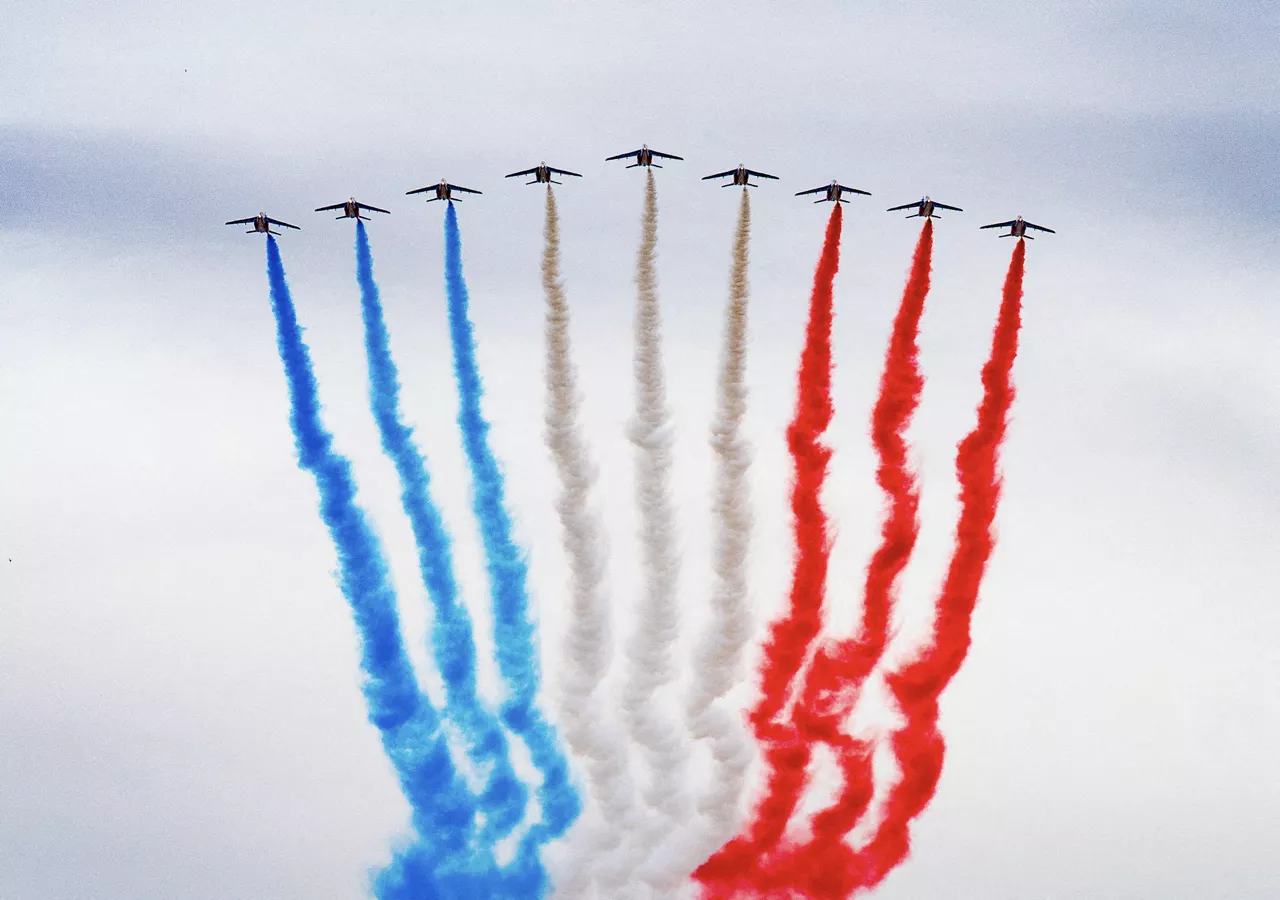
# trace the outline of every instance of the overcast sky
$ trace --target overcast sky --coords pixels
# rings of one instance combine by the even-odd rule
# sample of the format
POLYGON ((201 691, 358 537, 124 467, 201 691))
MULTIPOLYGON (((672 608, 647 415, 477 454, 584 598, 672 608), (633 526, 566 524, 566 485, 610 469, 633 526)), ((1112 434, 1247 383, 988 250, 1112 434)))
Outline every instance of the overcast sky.
POLYGON ((369 228, 406 403, 452 531, 468 600, 486 634, 485 586, 457 429, 443 299, 441 210, 403 193, 442 178, 486 192, 458 207, 488 405, 521 539, 529 549, 548 683, 553 688, 566 604, 553 471, 541 437, 541 192, 500 176, 543 160, 586 176, 560 189, 565 275, 611 547, 611 581, 624 630, 638 574, 629 444, 632 279, 643 177, 603 158, 646 143, 687 158, 659 172, 659 274, 673 393, 688 635, 701 623, 708 582, 708 431, 736 196, 698 179, 741 162, 781 177, 753 193, 750 434, 756 448, 753 600, 762 626, 780 606, 790 566, 785 442, 807 297, 828 209, 790 196, 836 177, 875 195, 849 203, 836 299, 835 459, 825 501, 838 525, 830 594, 834 626, 852 621, 880 509, 866 427, 884 347, 918 227, 882 210, 926 194, 966 209, 940 221, 921 354, 928 385, 911 435, 924 489, 922 544, 905 580, 903 635, 925 623, 954 527, 954 445, 970 426, 1010 245, 976 226, 1022 214, 1059 231, 1028 246, 1025 316, 997 548, 975 619, 973 652, 942 701, 948 756, 938 797, 917 823, 913 856, 875 895, 886 900, 1273 899, 1280 884, 1280 783, 1273 750, 1280 738, 1280 354, 1280 9, 1274 2, 741 2, 347 3, 45 3, 0 5, 0 722, 0 898, 23 900, 359 897, 407 815, 359 695, 355 636, 310 478, 296 467, 259 239, 220 224, 261 211, 304 227, 281 238, 284 261, 316 363, 326 415, 392 556, 409 640, 420 664, 426 604, 394 478, 369 416, 350 225, 309 211, 351 196, 393 210, 369 228))

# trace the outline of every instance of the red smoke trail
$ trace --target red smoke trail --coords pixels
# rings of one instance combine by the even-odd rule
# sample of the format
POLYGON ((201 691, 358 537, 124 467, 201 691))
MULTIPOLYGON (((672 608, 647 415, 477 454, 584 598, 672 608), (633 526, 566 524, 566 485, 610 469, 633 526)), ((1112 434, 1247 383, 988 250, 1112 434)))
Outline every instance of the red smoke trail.
POLYGON ((883 819, 871 841, 856 853, 847 850, 844 865, 833 865, 825 877, 805 888, 814 897, 846 897, 855 890, 876 887, 910 852, 909 825, 934 796, 941 772, 946 743, 937 729, 939 696, 960 667, 970 646, 970 623, 984 572, 994 545, 992 526, 997 509, 1001 483, 997 468, 999 449, 1006 432, 1008 412, 1015 395, 1010 374, 1017 354, 1025 249, 1024 241, 1017 241, 1003 289, 1002 301, 993 339, 991 355, 982 372, 984 392, 973 431, 958 445, 957 464, 961 507, 952 559, 937 604, 934 641, 912 662, 885 677, 906 722, 891 741, 902 776, 889 792, 883 819))
POLYGON ((693 873, 707 888, 705 897, 733 896, 733 884, 746 888, 762 849, 777 846, 802 789, 810 751, 789 726, 779 722, 808 649, 819 632, 829 555, 826 517, 819 501, 831 452, 820 440, 832 419, 831 372, 832 289, 839 262, 839 248, 842 226, 842 206, 836 203, 827 226, 821 255, 814 277, 806 339, 799 370, 796 413, 787 433, 795 468, 791 500, 797 553, 788 610, 772 627, 761 666, 761 697, 750 717, 752 728, 764 751, 766 790, 745 830, 693 873))
POLYGON ((829 896, 849 871, 849 848, 843 840, 869 806, 874 789, 870 746, 842 732, 841 726, 849 718, 866 678, 873 671, 887 644, 890 613, 894 603, 896 583, 915 546, 919 530, 918 513, 919 496, 914 474, 908 466, 905 433, 917 408, 923 384, 918 361, 919 326, 930 285, 933 221, 926 220, 919 238, 885 358, 879 396, 873 412, 871 434, 879 459, 877 480, 888 501, 880 544, 867 568, 861 628, 850 638, 824 645, 816 653, 794 716, 796 727, 805 742, 824 741, 834 749, 842 776, 842 788, 835 802, 813 818, 811 842, 787 852, 769 867, 773 881, 790 885, 807 884, 815 896, 829 896))
POLYGON ((940 595, 933 643, 916 660, 885 678, 907 722, 892 741, 903 776, 890 792, 884 820, 870 843, 860 852, 861 887, 875 887, 909 853, 909 824, 933 798, 941 772, 945 745, 937 729, 939 695, 959 669, 970 647, 970 624, 982 579, 995 542, 992 530, 1002 483, 997 469, 999 449, 1006 433, 1008 412, 1015 394, 1011 379, 1020 325, 1025 246, 1021 238, 1015 246, 1003 289, 1002 301, 993 339, 991 355, 982 372, 984 394, 977 412, 977 425, 958 446, 957 463, 961 507, 952 559, 940 595))

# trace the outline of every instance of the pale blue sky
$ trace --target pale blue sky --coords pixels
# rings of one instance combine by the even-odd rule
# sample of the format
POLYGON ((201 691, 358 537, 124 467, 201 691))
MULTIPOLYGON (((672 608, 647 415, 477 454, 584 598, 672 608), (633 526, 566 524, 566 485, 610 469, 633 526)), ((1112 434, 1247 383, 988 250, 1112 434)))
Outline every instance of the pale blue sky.
POLYGON ((638 571, 625 421, 630 403, 628 354, 641 177, 603 159, 643 143, 687 157, 660 172, 660 276, 675 410, 689 636, 700 622, 707 576, 707 432, 735 196, 698 180, 740 162, 782 177, 754 192, 751 377, 757 528, 753 597, 763 622, 779 607, 788 572, 785 444, 805 303, 827 210, 790 195, 834 178, 874 193, 849 204, 837 294, 836 456, 826 502, 839 524, 831 593, 837 622, 849 620, 880 510, 866 430, 884 343, 918 227, 882 210, 927 193, 967 210, 941 220, 921 349, 928 385, 912 436, 925 490, 923 543, 905 582, 905 634, 922 622, 948 550, 954 508, 953 445, 969 427, 1009 246, 976 226, 1022 214, 1059 231, 1029 246, 1025 323, 997 549, 974 625, 973 654, 942 701, 949 756, 938 796, 918 824, 915 854, 876 897, 1263 900, 1280 884, 1280 784, 1270 750, 1280 738, 1277 584, 1280 580, 1280 211, 1280 11, 1271 3, 780 3, 306 4, 276 1, 186 9, 158 3, 8 5, 0 38, 0 840, 0 895, 9 900, 358 896, 406 815, 357 693, 354 636, 309 478, 295 468, 259 241, 219 223, 263 211, 304 227, 282 239, 284 259, 318 368, 327 419, 389 546, 417 658, 425 606, 394 482, 367 411, 350 227, 309 210, 352 196, 393 210, 369 228, 410 418, 430 459, 470 600, 484 629, 482 570, 457 440, 443 303, 440 210, 402 194, 443 177, 486 192, 459 208, 495 445, 506 464, 519 532, 529 547, 550 682, 563 629, 564 564, 554 515, 552 470, 541 440, 540 191, 500 177, 543 159, 586 176, 560 190, 567 287, 612 548, 612 581, 624 625, 638 571))

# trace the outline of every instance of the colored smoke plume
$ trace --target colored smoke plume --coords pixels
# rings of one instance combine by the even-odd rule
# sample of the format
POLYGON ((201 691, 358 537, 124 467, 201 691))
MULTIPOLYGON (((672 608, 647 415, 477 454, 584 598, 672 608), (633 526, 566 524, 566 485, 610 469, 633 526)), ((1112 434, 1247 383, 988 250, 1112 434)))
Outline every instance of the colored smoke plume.
MULTIPOLYGON (((673 654, 679 636, 680 612, 677 590, 679 563, 674 509, 671 494, 672 428, 663 367, 661 314, 656 281, 657 204, 655 178, 650 168, 646 180, 641 239, 636 268, 637 300, 634 317, 635 345, 633 363, 635 411, 627 433, 635 450, 635 490, 640 529, 642 583, 634 633, 627 644, 622 706, 631 739, 639 748, 647 770, 641 795, 647 809, 645 826, 631 840, 642 859, 650 856, 663 840, 686 825, 692 808, 686 782, 692 740, 666 693, 679 677, 673 654)), ((665 854, 659 854, 637 876, 666 898, 689 874, 665 854)))
POLYGON ((803 789, 809 750, 786 723, 780 721, 809 648, 822 626, 822 608, 829 557, 827 522, 820 500, 831 451, 820 441, 832 418, 831 383, 831 339, 833 312, 833 283, 839 264, 839 248, 842 229, 842 207, 837 203, 829 219, 812 287, 806 338, 799 369, 795 415, 787 433, 795 471, 791 499, 797 553, 788 607, 782 618, 774 623, 766 640, 761 667, 761 697, 751 715, 753 729, 763 749, 764 789, 745 832, 725 846, 697 872, 700 880, 715 883, 710 894, 733 893, 732 883, 749 892, 759 859, 778 843, 803 789))
POLYGON ((557 875, 556 896, 571 898, 588 896, 596 860, 619 849, 623 834, 631 829, 634 790, 629 777, 625 739, 598 691, 612 659, 611 610, 606 583, 607 549, 603 525, 590 499, 597 474, 580 423, 581 397, 571 351, 569 309, 561 280, 558 209, 551 186, 547 186, 542 279, 546 302, 546 376, 545 438, 561 483, 556 505, 570 571, 570 609, 560 707, 566 737, 576 756, 585 761, 591 803, 590 814, 601 818, 599 824, 585 818, 570 835, 564 870, 557 875))
POLYGON ((478 800, 483 819, 482 842, 490 845, 506 835, 524 818, 528 792, 512 769, 506 736, 495 718, 484 707, 477 694, 475 641, 469 613, 460 601, 453 565, 451 540, 430 494, 430 481, 426 461, 401 417, 399 373, 393 360, 378 287, 374 278, 372 254, 364 222, 356 221, 357 280, 360 291, 370 389, 370 403, 384 451, 394 464, 401 484, 401 502, 417 545, 419 569, 433 609, 430 642, 432 657, 445 686, 445 717, 456 725, 466 741, 467 754, 476 770, 487 774, 478 800))
POLYGON ((747 406, 746 367, 748 308, 748 256, 751 220, 749 193, 743 188, 733 246, 729 294, 720 359, 716 411, 711 430, 711 445, 717 461, 713 499, 713 587, 711 597, 712 621, 698 649, 696 677, 688 708, 689 721, 695 736, 709 741, 717 773, 698 800, 698 811, 705 821, 687 840, 691 866, 702 867, 723 841, 736 831, 740 823, 740 801, 753 752, 741 722, 725 702, 728 693, 742 677, 742 655, 752 627, 747 582, 752 525, 749 476, 752 449, 741 429, 747 406))
POLYGON ((815 654, 794 719, 803 742, 825 741, 833 748, 843 781, 834 803, 813 817, 810 840, 804 847, 790 849, 770 867, 775 879, 788 884, 807 884, 811 896, 845 896, 841 874, 848 871, 850 850, 844 839, 867 810, 874 792, 871 745, 845 733, 841 727, 852 713, 866 679, 878 663, 886 647, 891 610, 896 603, 897 583, 915 547, 919 531, 919 493, 915 475, 909 466, 905 434, 917 409, 924 382, 918 362, 920 323, 930 285, 933 222, 926 219, 914 253, 910 273, 894 323, 871 424, 872 440, 878 456, 877 481, 887 501, 880 542, 867 568, 864 592, 864 610, 861 630, 849 639, 824 644, 815 654))
POLYGON ((476 815, 474 802, 452 763, 436 711, 420 692, 403 644, 395 598, 380 544, 355 499, 356 489, 349 461, 332 449, 333 438, 321 423, 317 382, 286 280, 277 242, 268 235, 267 264, 271 303, 277 326, 277 344, 288 384, 291 423, 301 468, 313 474, 320 496, 322 515, 338 555, 340 587, 351 608, 359 634, 363 692, 369 712, 411 810, 416 840, 396 855, 390 867, 378 875, 375 890, 385 900, 472 891, 477 897, 491 890, 492 858, 473 844, 476 815))
POLYGON ((501 712, 503 724, 524 741, 543 780, 537 791, 542 814, 520 843, 520 855, 527 860, 521 868, 530 868, 541 844, 565 833, 581 811, 581 799, 569 779, 568 764, 556 734, 536 704, 541 681, 535 629, 529 613, 526 564, 522 550, 515 543, 505 497, 505 479, 487 441, 490 426, 482 412, 483 388, 476 357, 475 337, 469 315, 469 297, 463 274, 460 233, 455 205, 449 201, 445 216, 445 281, 454 369, 460 400, 458 420, 472 480, 472 508, 480 527, 493 609, 496 659, 506 692, 501 712))
POLYGON ((995 543, 993 525, 1000 497, 999 450, 1006 434, 1008 414, 1015 395, 1011 374, 1018 347, 1026 244, 1021 239, 1016 243, 1002 293, 1002 300, 989 358, 982 371, 983 392, 975 427, 958 445, 956 467, 960 488, 960 511, 952 557, 937 603, 934 640, 910 662, 885 677, 906 723, 892 737, 892 746, 902 775, 889 793, 882 822, 851 868, 859 876, 858 887, 875 887, 910 852, 909 824, 932 800, 941 774, 945 744, 937 728, 940 695, 962 664, 970 646, 970 625, 985 570, 995 543))

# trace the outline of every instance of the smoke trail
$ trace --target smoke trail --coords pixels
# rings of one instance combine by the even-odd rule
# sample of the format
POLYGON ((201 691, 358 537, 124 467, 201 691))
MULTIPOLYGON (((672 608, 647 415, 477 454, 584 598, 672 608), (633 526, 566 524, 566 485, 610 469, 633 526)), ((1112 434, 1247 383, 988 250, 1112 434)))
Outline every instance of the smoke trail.
MULTIPOLYGON (((672 459, 672 425, 666 398, 662 353, 661 312, 657 295, 655 266, 657 231, 656 185, 652 170, 648 170, 636 271, 637 299, 634 322, 635 344, 633 367, 636 407, 628 434, 635 449, 636 497, 639 513, 644 582, 635 631, 627 645, 627 664, 622 706, 631 738, 640 748, 649 773, 641 796, 651 812, 651 822, 632 839, 637 855, 647 857, 665 837, 685 826, 691 807, 686 779, 691 743, 682 721, 664 709, 663 694, 678 678, 671 648, 678 638, 680 618, 676 592, 679 568, 673 505, 670 490, 672 459)), ((688 876, 668 863, 640 876, 665 895, 688 876)))
POLYGON ((941 774, 945 744, 938 730, 938 698, 962 664, 970 645, 970 621, 994 542, 992 529, 1000 494, 998 454, 1006 432, 1008 412, 1015 395, 1011 374, 1017 351, 1026 245, 1021 239, 1016 243, 1002 293, 1002 301, 993 337, 991 355, 982 372, 984 390, 974 429, 959 443, 956 466, 960 489, 960 513, 952 558, 937 603, 934 641, 913 660, 885 678, 906 722, 891 740, 902 775, 889 792, 883 822, 849 870, 858 876, 857 887, 874 888, 910 852, 909 825, 933 797, 941 774))
POLYGON ((725 697, 740 677, 742 653, 751 629, 747 584, 747 570, 752 522, 748 478, 752 450, 742 433, 747 397, 745 381, 748 308, 748 254, 751 218, 748 190, 743 189, 736 228, 718 386, 717 409, 711 430, 711 444, 716 457, 716 475, 713 504, 714 524, 712 621, 697 651, 694 683, 685 714, 696 738, 709 741, 715 768, 707 789, 698 797, 697 809, 703 820, 678 837, 686 869, 700 878, 708 857, 739 827, 739 802, 752 753, 741 723, 726 706, 725 697))
POLYGON ((542 819, 530 829, 519 850, 523 858, 536 853, 539 846, 563 834, 581 812, 581 801, 569 778, 567 762, 554 730, 536 706, 541 677, 534 626, 530 619, 526 562, 512 535, 512 524, 505 503, 504 478, 488 443, 489 424, 482 413, 483 388, 476 359, 473 329, 468 316, 469 299, 462 268, 461 241, 455 206, 450 201, 445 214, 445 274, 454 369, 460 396, 459 424, 472 477, 473 509, 478 521, 486 557, 493 609, 497 663, 508 692, 502 707, 502 722, 525 742, 543 780, 537 791, 542 819))
POLYGON ((877 480, 888 502, 879 544, 869 564, 865 580, 863 630, 852 638, 823 645, 816 654, 795 713, 796 726, 805 744, 823 740, 834 748, 843 782, 835 803, 814 816, 810 841, 770 867, 779 881, 794 885, 808 882, 811 896, 844 896, 840 874, 849 871, 849 849, 843 839, 865 812, 873 796, 872 747, 840 730, 855 706, 863 684, 886 648, 890 610, 895 603, 897 582, 914 549, 919 529, 918 513, 919 495, 915 477, 908 465, 904 435, 917 408, 924 381, 918 363, 919 326, 930 285, 932 220, 926 220, 914 253, 912 267, 894 323, 882 375, 879 396, 873 412, 871 434, 879 459, 877 480))
POLYGON ((552 188, 548 186, 546 200, 545 245, 542 262, 542 282, 547 301, 546 324, 546 440, 560 479, 561 489, 557 504, 572 585, 561 710, 567 740, 575 754, 586 761, 591 800, 604 825, 603 829, 578 827, 570 836, 566 869, 556 881, 557 897, 585 897, 591 886, 593 862, 619 850, 623 834, 631 829, 633 788, 629 778, 625 740, 597 692, 611 664, 610 607, 604 582, 607 554, 603 526, 589 499, 596 475, 579 421, 580 395, 571 354, 568 307, 560 277, 558 212, 552 188))
POLYGON ((820 501, 831 451, 820 441, 832 418, 831 383, 831 340, 833 309, 833 283, 839 264, 839 249, 842 227, 842 207, 837 203, 829 219, 811 293, 809 318, 798 378, 796 412, 787 434, 795 468, 791 500, 797 553, 788 610, 771 628, 761 667, 761 697, 751 715, 753 729, 764 750, 764 791, 754 810, 754 816, 744 833, 724 847, 697 873, 700 879, 732 893, 731 882, 748 891, 761 877, 756 872, 760 858, 778 844, 803 788, 810 749, 786 723, 780 721, 806 654, 820 630, 830 547, 827 532, 827 520, 820 501))
POLYGON ((431 642, 435 663, 444 681, 446 700, 444 715, 458 726, 466 741, 468 755, 477 771, 485 773, 485 785, 478 799, 482 821, 481 843, 490 847, 523 820, 528 793, 511 766, 506 736, 496 720, 483 706, 477 694, 475 641, 469 614, 459 599, 452 559, 452 546, 439 511, 432 500, 426 462, 412 438, 412 430, 401 420, 398 372, 391 354, 366 228, 359 220, 356 225, 357 280, 360 290, 370 385, 370 401, 384 451, 393 460, 400 480, 402 507, 410 522, 418 550, 420 572, 433 606, 431 642))
POLYGON ((476 814, 473 802, 451 762, 437 713, 419 690, 403 645, 395 599, 379 542, 356 503, 350 462, 332 449, 332 436, 321 423, 317 387, 308 349, 304 343, 276 241, 267 236, 267 265, 271 302, 277 325, 277 342, 288 385, 291 408, 290 419, 301 468, 313 474, 320 495, 321 513, 338 553, 341 590, 351 606, 360 637, 362 688, 370 714, 410 807, 417 841, 378 877, 378 895, 384 898, 457 896, 460 892, 483 897, 490 886, 491 855, 473 844, 476 814))

